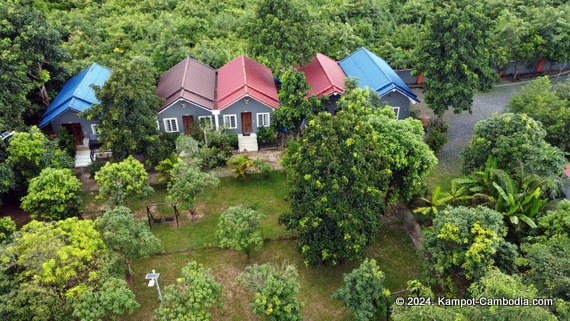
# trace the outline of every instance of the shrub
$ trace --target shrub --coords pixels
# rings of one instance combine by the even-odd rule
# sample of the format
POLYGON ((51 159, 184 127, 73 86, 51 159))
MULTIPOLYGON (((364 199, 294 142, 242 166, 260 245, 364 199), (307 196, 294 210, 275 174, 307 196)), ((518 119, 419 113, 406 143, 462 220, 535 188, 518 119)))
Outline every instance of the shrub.
POLYGON ((448 128, 448 124, 444 121, 437 119, 433 119, 435 120, 430 121, 428 128, 428 133, 426 139, 426 143, 435 154, 437 154, 442 150, 444 145, 448 142, 447 132, 448 128))
POLYGON ((267 127, 260 127, 262 128, 258 128, 257 136, 257 140, 259 145, 275 145, 277 141, 277 138, 275 130, 271 128, 267 127))
POLYGON ((259 158, 258 158, 253 161, 253 164, 262 175, 267 178, 270 175, 271 169, 270 165, 266 162, 262 160, 259 158))
POLYGON ((59 133, 57 137, 58 141, 58 147, 62 150, 69 154, 71 157, 75 157, 77 147, 78 143, 73 135, 69 133, 65 127, 60 127, 59 129, 59 133))
POLYGON ((177 138, 182 135, 177 134, 167 133, 162 132, 151 142, 150 142, 144 153, 145 159, 145 165, 153 167, 159 164, 163 160, 166 155, 171 155, 171 153, 176 151, 176 142, 177 138))
POLYGON ((227 165, 230 166, 230 170, 234 173, 234 177, 237 178, 245 178, 248 169, 254 165, 247 154, 239 154, 232 158, 233 159, 228 160, 227 165))

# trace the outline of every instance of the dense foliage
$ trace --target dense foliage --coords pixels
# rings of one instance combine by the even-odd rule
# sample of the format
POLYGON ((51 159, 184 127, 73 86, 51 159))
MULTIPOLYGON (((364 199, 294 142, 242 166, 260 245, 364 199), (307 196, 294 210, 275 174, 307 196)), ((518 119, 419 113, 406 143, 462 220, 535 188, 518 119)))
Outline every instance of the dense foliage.
POLYGON ((129 274, 132 275, 131 266, 131 260, 147 257, 159 251, 161 247, 161 241, 151 233, 150 229, 144 219, 135 219, 134 215, 131 210, 123 206, 119 206, 107 211, 102 216, 96 220, 96 228, 100 231, 101 237, 108 248, 113 250, 121 256, 125 260, 129 274))
POLYGON ((138 306, 134 299, 134 295, 128 288, 121 275, 116 275, 114 266, 115 258, 105 245, 93 221, 71 218, 61 221, 47 223, 32 221, 15 234, 12 242, 2 249, 0 267, 5 280, 0 287, 0 317, 4 320, 73 320, 77 318, 96 320, 103 320, 117 314, 131 311, 138 306))
POLYGON ((570 100, 568 94, 570 83, 570 79, 567 79, 565 83, 561 83, 553 86, 548 77, 540 77, 530 82, 522 88, 520 92, 515 93, 511 96, 507 107, 508 111, 515 113, 524 113, 541 123, 546 132, 545 141, 561 149, 568 155, 570 155, 570 123, 570 100))
POLYGON ((217 305, 220 309, 222 305, 222 297, 221 286, 213 277, 210 270, 204 268, 202 265, 192 261, 182 268, 181 277, 176 280, 176 284, 168 285, 164 290, 163 301, 160 306, 155 312, 153 320, 162 321, 190 320, 201 321, 205 321, 210 320, 211 314, 208 310, 217 305))
POLYGON ((278 267, 269 263, 261 265, 248 266, 242 274, 236 279, 247 289, 254 292, 254 299, 251 305, 253 312, 258 316, 263 316, 263 320, 274 321, 299 321, 303 319, 300 311, 304 304, 298 300, 297 296, 300 290, 300 284, 297 278, 298 274, 296 268, 292 265, 285 265, 278 267))
POLYGON ((22 130, 26 119, 31 123, 37 123, 37 113, 45 110, 64 80, 69 76, 62 64, 70 55, 61 47, 62 39, 61 35, 53 26, 48 23, 44 14, 18 2, 3 1, 0 5, 0 50, 2 57, 0 64, 0 132, 18 130, 22 130))
POLYGON ((97 129, 101 135, 99 139, 103 145, 102 149, 113 149, 113 159, 120 161, 131 155, 144 152, 151 142, 157 139, 158 131, 156 124, 158 117, 157 110, 160 104, 160 99, 155 95, 156 83, 150 61, 145 58, 136 58, 126 64, 114 66, 111 74, 102 87, 94 86, 96 98, 101 102, 83 112, 87 119, 93 119, 98 121, 97 129))
POLYGON ((333 299, 338 299, 343 301, 344 305, 350 309, 355 314, 355 320, 362 321, 377 320, 387 312, 386 308, 389 298, 389 290, 385 289, 383 284, 385 277, 384 273, 380 270, 374 259, 368 260, 367 258, 358 268, 347 274, 344 274, 343 279, 345 284, 338 289, 333 295, 333 299))
POLYGON ((75 177, 70 169, 63 169, 45 168, 38 176, 31 179, 28 189, 28 194, 22 198, 21 208, 26 211, 31 212, 30 218, 35 219, 60 220, 72 217, 77 217, 83 201, 79 194, 81 190, 81 182, 75 177))
POLYGON ((489 48, 491 40, 490 29, 492 25, 492 18, 486 5, 486 1, 453 0, 444 2, 434 2, 434 8, 427 14, 425 31, 414 53, 413 67, 418 73, 423 71, 427 78, 425 90, 425 101, 437 116, 441 116, 450 106, 456 114, 465 111, 470 112, 474 94, 480 91, 489 91, 497 73, 491 67, 491 58, 489 48))
POLYGON ((533 299, 541 298, 534 287, 528 286, 522 283, 519 277, 506 274, 495 268, 491 268, 487 274, 469 288, 469 295, 464 300, 474 299, 485 300, 485 304, 479 305, 475 304, 461 305, 451 300, 456 300, 460 302, 458 298, 437 298, 430 289, 415 281, 409 282, 408 287, 413 290, 413 296, 420 298, 420 302, 425 302, 426 298, 430 299, 432 304, 412 305, 395 306, 392 316, 393 321, 427 321, 436 320, 446 321, 469 320, 499 320, 504 321, 516 319, 527 320, 545 320, 552 321, 561 320, 551 313, 548 306, 531 305, 533 299), (493 304, 486 299, 497 298, 507 301, 505 303, 493 304), (528 300, 528 304, 521 300, 523 298, 528 300), (442 304, 438 304, 439 300, 443 300, 442 304), (515 303, 517 299, 522 303, 515 303))
POLYGON ((392 110, 370 107, 377 96, 365 90, 356 89, 341 99, 341 109, 334 117, 327 113, 321 113, 311 120, 302 135, 298 146, 294 143, 288 150, 284 162, 288 175, 292 213, 281 216, 280 222, 299 232, 298 246, 305 258, 305 263, 311 265, 322 263, 335 265, 347 260, 353 260, 363 255, 365 247, 372 242, 379 228, 379 214, 384 212, 387 204, 397 199, 408 200, 416 188, 419 187, 436 160, 426 144, 421 141, 423 131, 419 120, 395 121, 392 110))
POLYGON ((545 141, 546 133, 541 124, 525 114, 504 113, 500 115, 495 114, 492 118, 478 122, 475 126, 473 137, 462 153, 464 159, 463 166, 463 173, 468 174, 483 169, 489 156, 496 157, 497 167, 511 173, 516 172, 522 162, 528 172, 546 176, 558 176, 566 162, 562 152, 545 141))
POLYGON ((143 197, 153 192, 148 182, 148 175, 144 168, 143 164, 131 156, 119 163, 106 163, 95 175, 95 180, 100 186, 99 193, 96 198, 99 199, 105 199, 107 204, 111 207, 119 205, 125 205, 127 198, 134 196, 143 197))
POLYGON ((501 214, 485 207, 470 208, 462 207, 448 207, 434 218, 432 228, 424 235, 422 252, 426 259, 424 266, 424 276, 430 284, 435 284, 439 280, 450 294, 465 290, 465 286, 483 277, 491 266, 498 266, 506 272, 510 273, 514 272, 514 260, 516 256, 516 247, 502 239, 506 233, 501 214))
POLYGON ((220 243, 220 248, 227 248, 241 251, 249 257, 254 247, 263 245, 263 239, 261 231, 261 221, 266 215, 241 205, 231 207, 225 212, 221 214, 216 235, 220 243))
POLYGON ((171 174, 172 178, 167 187, 168 191, 168 195, 167 200, 173 202, 178 205, 180 209, 189 210, 193 210, 197 195, 203 191, 208 187, 213 187, 219 185, 219 179, 212 174, 203 172, 196 166, 183 161, 174 164, 171 174))

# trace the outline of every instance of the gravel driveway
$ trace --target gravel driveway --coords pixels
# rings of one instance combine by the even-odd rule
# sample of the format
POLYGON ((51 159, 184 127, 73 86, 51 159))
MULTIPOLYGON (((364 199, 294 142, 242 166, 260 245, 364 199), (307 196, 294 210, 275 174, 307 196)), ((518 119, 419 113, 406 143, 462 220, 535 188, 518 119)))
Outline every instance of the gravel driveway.
MULTIPOLYGON (((465 112, 461 114, 455 114, 450 110, 445 112, 444 117, 449 124, 448 136, 449 140, 438 157, 440 163, 451 165, 446 167, 450 172, 446 174, 459 174, 460 170, 461 159, 460 154, 464 147, 468 144, 472 137, 474 125, 479 121, 490 118, 495 113, 502 113, 504 110, 511 95, 515 92, 519 92, 522 86, 529 81, 514 83, 503 80, 488 93, 476 95, 473 100, 472 113, 465 112)), ((412 110, 416 109, 423 113, 432 113, 427 108, 425 104, 421 103, 411 107, 412 110)), ((555 76, 550 78, 552 82, 564 81, 569 75, 564 75, 559 79, 555 76)), ((420 89, 413 89, 422 103, 423 101, 423 95, 420 89)))

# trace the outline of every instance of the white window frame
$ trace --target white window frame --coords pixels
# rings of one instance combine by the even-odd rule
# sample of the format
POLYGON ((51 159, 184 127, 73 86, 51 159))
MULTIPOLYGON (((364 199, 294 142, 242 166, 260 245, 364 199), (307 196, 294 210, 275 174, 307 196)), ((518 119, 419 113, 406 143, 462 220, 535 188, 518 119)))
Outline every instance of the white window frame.
POLYGON ((230 129, 237 129, 237 115, 235 114, 230 114, 226 115, 223 115, 223 121, 226 126, 227 124, 227 128, 230 129), (234 126, 232 128, 231 118, 233 118, 234 122, 234 126))
POLYGON ((177 118, 164 118, 163 121, 164 127, 164 131, 167 133, 175 133, 179 132, 178 121, 177 123, 177 118), (174 126, 171 125, 175 124, 174 125, 174 126), (173 124, 172 122, 173 120, 173 124))
POLYGON ((256 114, 257 120, 257 127, 269 127, 270 125, 270 113, 258 113, 256 114), (266 115, 266 119, 265 117, 266 115))
POLYGON ((400 107, 392 107, 395 114, 396 114, 396 118, 397 120, 399 119, 399 115, 400 107))
POLYGON ((203 129, 211 130, 213 129, 213 125, 212 116, 208 116, 210 115, 206 116, 198 116, 198 121, 200 125, 202 124, 202 120, 207 119, 209 122, 209 126, 207 126, 203 129))
POLYGON ((93 135, 99 134, 97 127, 98 127, 98 124, 91 124, 90 126, 93 134, 95 134, 93 135))

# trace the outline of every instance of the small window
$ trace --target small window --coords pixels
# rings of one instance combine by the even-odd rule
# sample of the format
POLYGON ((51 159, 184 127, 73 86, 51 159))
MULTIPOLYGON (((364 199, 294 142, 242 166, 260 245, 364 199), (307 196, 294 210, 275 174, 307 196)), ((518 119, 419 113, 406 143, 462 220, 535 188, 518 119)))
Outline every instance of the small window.
POLYGON ((225 115, 223 116, 224 124, 226 124, 228 128, 229 129, 236 129, 237 127, 236 115, 225 115))
POLYGON ((92 133, 95 134, 99 134, 98 127, 98 125, 96 124, 91 124, 92 133))
POLYGON ((270 125, 270 114, 268 113, 258 113, 257 116, 257 127, 269 127, 270 125))
POLYGON ((199 116, 198 118, 200 125, 201 128, 209 130, 213 129, 212 122, 212 116, 199 116))
POLYGON ((166 118, 162 121, 164 122, 165 132, 170 133, 179 132, 178 128, 177 119, 175 118, 166 118))
POLYGON ((393 110, 396 115, 396 119, 399 119, 399 113, 400 107, 393 107, 393 110))

